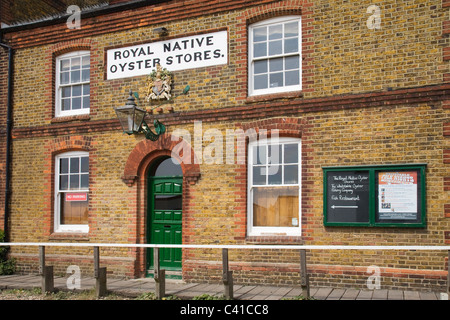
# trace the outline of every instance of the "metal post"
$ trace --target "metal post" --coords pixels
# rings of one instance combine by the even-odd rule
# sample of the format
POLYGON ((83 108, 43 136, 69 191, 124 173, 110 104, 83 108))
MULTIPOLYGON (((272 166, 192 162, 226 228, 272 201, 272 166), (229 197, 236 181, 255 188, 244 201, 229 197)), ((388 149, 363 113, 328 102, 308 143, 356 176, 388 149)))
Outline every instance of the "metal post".
POLYGON ((224 248, 222 250, 223 274, 222 277, 223 280, 224 286, 224 292, 225 298, 229 299, 233 299, 234 296, 233 291, 233 282, 232 271, 229 271, 229 270, 228 249, 224 248))
POLYGON ((54 290, 53 266, 46 266, 45 263, 45 246, 39 246, 39 273, 41 276, 41 289, 42 293, 49 292, 53 292, 54 290))
POLYGON ((94 277, 97 278, 98 278, 99 266, 99 257, 100 251, 99 253, 99 248, 98 246, 94 246, 93 251, 94 249, 94 277))
POLYGON ((156 296, 158 300, 161 300, 165 295, 165 271, 164 269, 160 269, 160 265, 159 248, 155 248, 153 249, 154 255, 154 274, 155 286, 156 296))
POLYGON ((94 276, 96 280, 96 296, 98 297, 102 297, 106 295, 107 291, 107 276, 106 267, 104 267, 100 268, 100 251, 98 246, 94 246, 94 276))
POLYGON ((42 276, 44 274, 45 264, 45 246, 39 246, 39 274, 42 276))
POLYGON ((450 300, 450 250, 448 250, 448 260, 447 262, 448 266, 447 266, 448 268, 447 273, 448 271, 447 278, 447 292, 448 300, 450 300))
POLYGON ((309 299, 310 297, 310 292, 309 279, 307 271, 307 269, 306 250, 302 249, 300 249, 300 269, 301 283, 302 295, 309 299))

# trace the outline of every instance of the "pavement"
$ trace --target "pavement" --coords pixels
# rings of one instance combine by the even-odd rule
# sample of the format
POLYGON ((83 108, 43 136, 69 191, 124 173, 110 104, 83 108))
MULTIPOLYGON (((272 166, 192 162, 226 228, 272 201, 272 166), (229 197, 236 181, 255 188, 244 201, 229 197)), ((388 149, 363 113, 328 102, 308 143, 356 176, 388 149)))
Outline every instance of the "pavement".
MULTIPOLYGON (((361 289, 327 288, 319 287, 321 288, 310 288, 310 294, 316 300, 448 300, 448 294, 440 292, 434 292, 427 290, 420 291, 379 289, 375 290, 361 289)), ((291 299, 300 296, 302 292, 300 287, 271 286, 253 285, 242 285, 234 284, 234 298, 237 300, 276 300, 291 299)), ((166 279, 166 296, 174 295, 184 300, 188 300, 200 295, 205 294, 220 296, 224 294, 224 284, 187 283, 181 280, 166 279)), ((147 292, 155 292, 155 282, 153 278, 126 279, 120 279, 109 277, 107 279, 107 290, 110 292, 135 297, 147 292)), ((29 275, 16 275, 0 276, 0 290, 5 289, 32 289, 41 287, 41 278, 39 275, 31 274, 29 275)), ((83 290, 89 290, 95 288, 96 279, 93 277, 81 277, 78 289, 83 290)), ((68 279, 67 277, 60 277, 54 276, 54 286, 56 290, 68 290, 68 279)), ((73 283, 69 283, 69 286, 73 286, 73 283)))

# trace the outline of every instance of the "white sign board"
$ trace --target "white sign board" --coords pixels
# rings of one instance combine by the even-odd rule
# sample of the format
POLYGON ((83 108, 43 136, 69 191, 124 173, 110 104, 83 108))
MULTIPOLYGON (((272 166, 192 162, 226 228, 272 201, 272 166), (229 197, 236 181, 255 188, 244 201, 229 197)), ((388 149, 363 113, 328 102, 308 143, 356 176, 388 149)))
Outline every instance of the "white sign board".
POLYGON ((148 75, 155 69, 157 64, 171 71, 181 70, 219 65, 228 63, 228 36, 227 31, 222 31, 218 32, 180 38, 127 47, 112 49, 107 51, 107 80, 139 76, 144 75, 148 75))

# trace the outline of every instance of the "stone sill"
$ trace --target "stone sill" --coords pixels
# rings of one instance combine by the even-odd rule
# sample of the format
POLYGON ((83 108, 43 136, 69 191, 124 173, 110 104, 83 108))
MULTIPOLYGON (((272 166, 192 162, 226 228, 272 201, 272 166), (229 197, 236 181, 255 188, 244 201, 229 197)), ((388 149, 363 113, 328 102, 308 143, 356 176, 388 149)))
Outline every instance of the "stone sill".
POLYGON ((60 117, 56 117, 51 120, 51 123, 60 123, 76 121, 85 121, 90 120, 90 115, 88 114, 85 114, 81 115, 77 115, 60 117))
POLYGON ((89 241, 89 235, 88 233, 74 232, 63 232, 59 233, 53 233, 49 236, 49 240, 54 240, 58 241, 67 240, 89 241))
POLYGON ((248 236, 245 240, 246 244, 250 244, 257 245, 259 244, 264 245, 270 245, 274 244, 275 245, 284 244, 301 245, 303 244, 303 240, 301 236, 297 236, 275 235, 269 235, 265 236, 248 236))
POLYGON ((250 96, 245 100, 245 103, 249 104, 250 103, 267 102, 275 100, 288 99, 299 98, 303 97, 303 91, 293 91, 291 92, 286 92, 271 94, 260 95, 250 96))

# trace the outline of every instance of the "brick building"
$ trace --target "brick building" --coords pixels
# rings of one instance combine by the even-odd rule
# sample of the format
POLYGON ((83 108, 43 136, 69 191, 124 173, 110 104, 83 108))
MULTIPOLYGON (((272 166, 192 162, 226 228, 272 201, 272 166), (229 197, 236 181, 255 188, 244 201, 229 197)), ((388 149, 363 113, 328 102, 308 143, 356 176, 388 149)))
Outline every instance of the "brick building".
MULTIPOLYGON (((371 1, 320 1, 298 0, 274 1, 174 1, 110 1, 109 5, 83 11, 78 29, 66 23, 70 15, 3 28, 1 41, 14 49, 10 206, 5 227, 12 242, 32 242, 234 244, 377 245, 450 245, 450 181, 449 60, 449 0, 401 1, 388 0, 377 6, 371 1), (133 98, 138 106, 147 110, 146 124, 157 118, 167 129, 155 142, 141 134, 125 135, 114 110, 133 98), (159 99, 166 91, 155 82, 166 79, 169 71, 171 99, 159 99), (181 94, 187 84, 191 88, 188 95, 181 94), (157 76, 158 64, 163 68, 157 76)), ((379 266, 383 287, 443 288, 446 280, 447 253, 431 251, 402 252, 381 250, 330 251, 308 251, 310 280, 316 285, 365 286, 368 266, 379 266)), ((232 250, 229 257, 236 282, 299 283, 297 252, 290 250, 232 250)), ((222 267, 220 250, 192 249, 173 249, 164 251, 163 267, 187 281, 220 281, 222 267)), ((104 248, 101 260, 115 276, 144 277, 153 262, 150 253, 143 249, 104 248)), ((48 248, 47 258, 60 274, 73 263, 90 273, 92 254, 87 248, 48 248)), ((35 248, 11 248, 22 272, 38 270, 35 248)), ((6 114, 6 79, 7 53, 1 51, 1 114, 6 114)))

